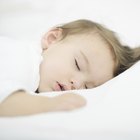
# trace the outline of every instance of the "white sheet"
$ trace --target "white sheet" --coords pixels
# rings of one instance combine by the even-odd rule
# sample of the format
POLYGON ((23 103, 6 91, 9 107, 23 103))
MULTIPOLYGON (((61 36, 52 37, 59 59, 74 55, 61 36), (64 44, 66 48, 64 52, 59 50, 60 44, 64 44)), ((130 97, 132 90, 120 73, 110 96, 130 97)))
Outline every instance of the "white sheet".
MULTIPOLYGON (((140 68, 140 62, 139 62, 129 70, 105 84, 97 88, 91 90, 87 90, 75 91, 77 93, 81 94, 86 98, 88 102, 87 106, 81 109, 70 112, 64 112, 50 113, 31 116, 26 117, 4 118, 0 118, 0 139, 12 139, 16 140, 21 139, 34 139, 65 140, 78 140, 76 139, 83 140, 87 139, 90 140, 96 139, 97 140, 125 140, 123 139, 132 140, 139 140, 140 138, 140 94, 140 87, 139 89, 140 78, 139 74, 140 68)), ((48 93, 43 94, 47 95, 48 93)))
POLYGON ((19 41, 11 38, 3 37, 5 36, 0 36, 0 67, 1 65, 0 72, 0 103, 8 97, 9 95, 18 90, 32 91, 36 91, 36 90, 38 87, 40 77, 39 74, 39 67, 42 60, 42 55, 41 57, 42 50, 39 42, 31 42, 19 41))
MULTIPOLYGON (((53 113, 43 114, 25 117, 5 118, 0 118, 0 139, 3 140, 23 140, 27 139, 34 140, 91 140, 139 140, 140 138, 140 73, 140 62, 133 67, 122 74, 96 89, 75 91, 75 92, 83 95, 87 99, 88 103, 86 107, 81 109, 70 112, 53 113)), ((0 0, 0 35, 4 35, 13 37, 17 39, 30 40, 39 39, 42 33, 44 33, 50 27, 60 23, 69 21, 80 18, 86 18, 104 23, 109 27, 119 33, 120 36, 123 42, 129 45, 136 45, 140 44, 139 38, 140 34, 139 26, 140 24, 139 15, 140 11, 139 7, 140 3, 138 0, 119 0, 115 1, 109 0, 104 1, 100 0, 91 1, 89 0, 78 1, 73 0, 69 1, 61 0, 19 0, 21 1, 13 0, 0 0)), ((47 92, 43 95, 49 96, 47 92)))

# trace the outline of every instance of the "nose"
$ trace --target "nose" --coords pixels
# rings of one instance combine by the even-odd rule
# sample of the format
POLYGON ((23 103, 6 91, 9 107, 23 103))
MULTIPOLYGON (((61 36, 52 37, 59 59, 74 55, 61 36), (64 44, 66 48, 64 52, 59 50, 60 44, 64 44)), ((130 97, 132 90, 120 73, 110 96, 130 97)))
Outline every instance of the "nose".
POLYGON ((72 90, 76 89, 76 87, 73 82, 69 82, 71 83, 63 84, 64 85, 60 84, 62 85, 64 90, 72 90))
POLYGON ((72 80, 70 82, 71 88, 72 90, 77 89, 83 89, 84 87, 84 82, 80 81, 76 81, 72 80))
POLYGON ((73 81, 70 82, 71 88, 72 90, 76 89, 76 87, 73 81))

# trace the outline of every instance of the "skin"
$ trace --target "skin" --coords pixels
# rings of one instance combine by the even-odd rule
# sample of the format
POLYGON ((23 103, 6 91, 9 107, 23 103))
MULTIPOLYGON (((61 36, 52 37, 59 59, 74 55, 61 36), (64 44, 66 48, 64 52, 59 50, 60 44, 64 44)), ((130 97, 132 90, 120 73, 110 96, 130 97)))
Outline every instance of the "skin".
MULTIPOLYGON (((53 91, 68 90, 77 89, 92 88, 100 85, 104 83, 113 77, 114 65, 113 57, 111 52, 109 48, 97 34, 92 33, 79 35, 69 36, 62 40, 62 29, 58 28, 50 31, 43 36, 42 41, 42 47, 43 51, 42 56, 43 56, 43 60, 40 66, 40 83, 38 88, 39 92, 49 91, 53 91)), ((71 110, 82 107, 86 105, 86 100, 82 96, 74 94, 70 92, 66 94, 60 95, 56 97, 51 98, 42 96, 35 96, 28 93, 24 91, 16 91, 8 97, 0 104, 0 116, 13 116, 30 115, 40 113, 56 111, 66 111, 71 110)))
POLYGON ((42 45, 44 50, 42 56, 43 54, 43 60, 40 67, 40 82, 39 89, 38 87, 39 92, 50 91, 69 90, 76 89, 93 88, 98 86, 104 83, 113 77, 114 66, 114 62, 112 54, 108 46, 101 39, 99 35, 94 33, 84 34, 72 35, 65 38, 61 40, 62 34, 62 30, 60 29, 54 29, 49 32, 43 37, 42 41, 42 45))

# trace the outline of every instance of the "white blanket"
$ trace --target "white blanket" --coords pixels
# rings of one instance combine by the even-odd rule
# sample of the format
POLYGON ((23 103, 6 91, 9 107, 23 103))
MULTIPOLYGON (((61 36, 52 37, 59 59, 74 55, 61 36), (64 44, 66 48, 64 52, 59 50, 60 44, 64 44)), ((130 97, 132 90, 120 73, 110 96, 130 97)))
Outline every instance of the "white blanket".
MULTIPOLYGON (((63 112, 49 113, 24 117, 4 118, 0 118, 0 140, 66 140, 140 140, 140 62, 122 74, 99 87, 89 90, 83 90, 75 91, 76 93, 81 94, 86 98, 88 103, 86 107, 69 112, 63 112)), ((4 0, 0 2, 0 35, 3 35, 13 37, 17 39, 30 40, 39 39, 41 35, 51 27, 62 22, 65 22, 81 18, 86 18, 103 23, 120 34, 123 42, 129 45, 136 45, 140 44, 139 38, 140 34, 139 26, 140 24, 139 15, 140 11, 139 6, 140 4, 138 0, 119 0, 115 1, 109 0, 104 1, 100 0, 90 1, 92 0, 73 0, 69 1, 63 0, 19 0, 21 1, 13 0, 4 0)), ((44 93, 43 96, 52 96, 52 93, 44 93)))
MULTIPOLYGON (((76 93, 81 94, 86 98, 88 103, 86 107, 73 111, 69 112, 65 112, 49 113, 25 117, 5 118, 0 118, 0 139, 5 139, 7 140, 12 138, 14 140, 24 139, 36 140, 40 139, 58 140, 87 140, 85 139, 92 140, 94 139, 99 140, 125 140, 123 139, 132 140, 139 140, 140 138, 140 87, 140 74, 139 76, 140 68, 140 62, 139 62, 128 70, 105 84, 99 87, 94 89, 88 90, 75 91, 76 93)), ((49 93, 42 93, 42 95, 48 96, 49 93)))

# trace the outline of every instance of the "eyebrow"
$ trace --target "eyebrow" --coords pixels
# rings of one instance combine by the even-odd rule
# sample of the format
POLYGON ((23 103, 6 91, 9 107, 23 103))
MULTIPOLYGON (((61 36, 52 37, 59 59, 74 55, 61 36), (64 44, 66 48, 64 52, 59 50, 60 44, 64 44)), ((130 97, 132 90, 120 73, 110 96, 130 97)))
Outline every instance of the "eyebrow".
POLYGON ((86 55, 81 51, 80 52, 84 59, 87 64, 88 66, 89 64, 89 62, 86 55))

